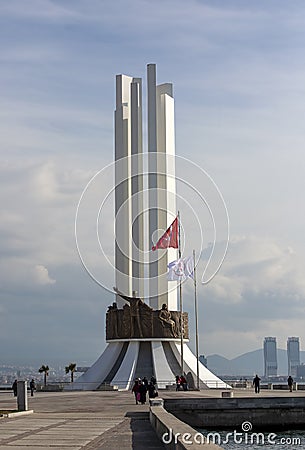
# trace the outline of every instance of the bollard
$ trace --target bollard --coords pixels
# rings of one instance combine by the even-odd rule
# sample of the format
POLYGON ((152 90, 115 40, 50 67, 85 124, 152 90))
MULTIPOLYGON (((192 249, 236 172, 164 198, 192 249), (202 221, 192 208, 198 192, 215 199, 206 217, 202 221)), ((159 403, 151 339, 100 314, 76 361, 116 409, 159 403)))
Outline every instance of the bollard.
POLYGON ((162 406, 162 407, 164 406, 164 402, 163 399, 159 398, 160 399, 150 399, 149 402, 150 406, 162 406))
POLYGON ((224 391, 222 392, 221 393, 221 397, 224 398, 232 398, 233 396, 233 391, 224 391))
POLYGON ((18 381, 17 384, 17 407, 18 411, 26 411, 28 410, 27 391, 27 382, 25 381, 18 381))

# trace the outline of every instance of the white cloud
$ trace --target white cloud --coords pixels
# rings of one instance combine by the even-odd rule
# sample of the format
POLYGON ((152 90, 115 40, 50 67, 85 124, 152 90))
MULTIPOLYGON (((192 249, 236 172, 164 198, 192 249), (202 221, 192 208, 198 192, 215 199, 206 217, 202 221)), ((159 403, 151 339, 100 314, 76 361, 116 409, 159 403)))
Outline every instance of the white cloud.
POLYGON ((268 298, 273 301, 278 301, 282 299, 298 301, 303 299, 305 307, 305 281, 303 275, 304 262, 291 247, 283 247, 277 242, 272 239, 252 236, 247 237, 234 237, 230 243, 227 257, 220 272, 207 287, 207 293, 220 302, 227 301, 230 303, 247 302, 247 297, 251 298, 254 296, 268 298))
POLYGON ((51 0, 31 0, 27 2, 26 7, 24 7, 24 3, 19 0, 11 0, 10 2, 2 3, 0 10, 1 14, 10 17, 16 17, 41 20, 43 19, 47 21, 73 21, 77 18, 80 16, 72 9, 63 8, 62 5, 51 0))
MULTIPOLYGON (((276 336, 278 340, 278 345, 284 347, 288 336, 295 335, 300 336, 301 342, 305 341, 304 328, 302 318, 305 313, 305 288, 304 271, 305 263, 304 258, 289 246, 285 247, 272 238, 255 236, 232 237, 227 258, 219 273, 208 285, 198 285, 199 313, 201 351, 208 354, 219 353, 229 357, 234 357, 241 353, 261 347, 264 336, 276 336)), ((188 311, 193 315, 193 300, 192 288, 189 284, 185 292, 187 296, 186 305, 188 311)))
POLYGON ((34 267, 33 274, 34 279, 38 285, 45 285, 52 284, 56 283, 56 280, 49 277, 48 269, 42 265, 37 265, 34 267))
POLYGON ((73 264, 78 262, 74 239, 74 222, 77 203, 83 188, 92 175, 93 171, 70 167, 59 167, 58 163, 49 161, 41 164, 37 163, 33 164, 11 163, 1 168, 1 184, 0 199, 2 207, 1 213, 0 236, 3 259, 7 264, 11 259, 29 263, 34 267, 39 260, 46 268, 50 264, 60 265, 68 261, 73 264))

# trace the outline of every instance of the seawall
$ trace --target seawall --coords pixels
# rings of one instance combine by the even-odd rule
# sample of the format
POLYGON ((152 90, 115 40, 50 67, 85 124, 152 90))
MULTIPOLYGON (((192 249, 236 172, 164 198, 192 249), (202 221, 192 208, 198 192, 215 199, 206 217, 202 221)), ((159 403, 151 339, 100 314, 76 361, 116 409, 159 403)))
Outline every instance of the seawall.
POLYGON ((151 401, 150 414, 150 422, 158 437, 167 449, 172 450, 186 450, 190 448, 193 450, 202 450, 203 446, 205 450, 221 450, 221 447, 212 443, 208 443, 202 434, 197 432, 194 428, 180 420, 176 417, 168 412, 163 407, 163 400, 160 399, 156 401, 151 401))
POLYGON ((275 396, 273 397, 251 397, 229 398, 182 398, 176 399, 170 398, 164 399, 164 407, 169 413, 174 414, 177 418, 191 426, 196 428, 217 429, 233 428, 240 429, 243 422, 250 422, 255 429, 305 429, 305 397, 285 397, 275 396))

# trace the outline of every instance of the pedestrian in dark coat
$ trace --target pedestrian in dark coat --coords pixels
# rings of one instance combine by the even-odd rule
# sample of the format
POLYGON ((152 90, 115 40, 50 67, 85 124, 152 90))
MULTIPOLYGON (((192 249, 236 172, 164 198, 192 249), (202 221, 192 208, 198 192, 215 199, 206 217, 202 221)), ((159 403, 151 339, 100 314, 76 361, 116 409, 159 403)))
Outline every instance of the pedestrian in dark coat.
POLYGON ((255 393, 259 393, 260 391, 260 380, 261 380, 258 376, 257 374, 253 380, 253 384, 255 388, 255 393))
POLYGON ((145 404, 146 402, 146 398, 147 388, 144 383, 141 383, 139 386, 140 400, 141 404, 145 404))
POLYGON ((293 389, 293 379, 290 375, 287 380, 288 386, 291 393, 293 389))
POLYGON ((17 379, 15 379, 15 381, 13 383, 12 387, 13 393, 16 398, 17 394, 17 379))
POLYGON ((150 381, 148 388, 149 399, 150 398, 154 398, 158 395, 154 384, 151 382, 150 381))
POLYGON ((30 382, 30 388, 31 396, 35 395, 34 394, 35 389, 36 391, 36 387, 34 379, 33 378, 30 382))

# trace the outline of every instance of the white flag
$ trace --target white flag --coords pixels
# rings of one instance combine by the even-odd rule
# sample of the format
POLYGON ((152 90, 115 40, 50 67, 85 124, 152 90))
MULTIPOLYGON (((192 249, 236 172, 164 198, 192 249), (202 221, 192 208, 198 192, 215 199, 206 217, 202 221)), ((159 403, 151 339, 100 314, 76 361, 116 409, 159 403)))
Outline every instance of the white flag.
POLYGON ((169 268, 167 279, 168 277, 168 281, 183 281, 188 278, 188 277, 193 278, 194 274, 194 264, 193 257, 191 256, 189 257, 181 258, 172 262, 168 265, 168 270, 169 268))

